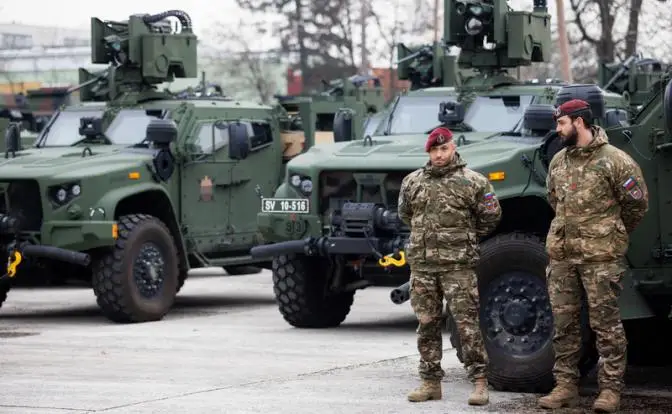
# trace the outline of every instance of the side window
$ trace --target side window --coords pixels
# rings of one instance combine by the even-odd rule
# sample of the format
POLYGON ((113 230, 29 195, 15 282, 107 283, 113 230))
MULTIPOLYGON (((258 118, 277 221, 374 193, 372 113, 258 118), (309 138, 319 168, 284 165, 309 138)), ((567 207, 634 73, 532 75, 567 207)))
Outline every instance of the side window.
POLYGON ((264 122, 251 122, 251 128, 250 149, 253 150, 266 145, 272 142, 273 140, 272 130, 269 124, 264 122))
POLYGON ((210 154, 228 145, 229 141, 229 136, 228 129, 214 129, 214 142, 215 146, 213 150, 212 144, 213 124, 211 121, 210 123, 205 123, 200 126, 193 141, 194 153, 206 154, 210 154))

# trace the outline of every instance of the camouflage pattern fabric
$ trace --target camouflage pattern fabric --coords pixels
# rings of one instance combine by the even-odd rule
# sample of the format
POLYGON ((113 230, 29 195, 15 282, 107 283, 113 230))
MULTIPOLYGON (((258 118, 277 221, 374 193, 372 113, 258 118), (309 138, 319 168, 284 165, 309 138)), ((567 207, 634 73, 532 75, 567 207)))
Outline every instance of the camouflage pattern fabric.
POLYGON ((406 253, 411 270, 411 280, 410 301, 419 322, 417 330, 420 359, 419 373, 422 378, 428 380, 441 379, 444 374, 441 368, 442 350, 442 338, 441 334, 443 299, 447 299, 461 339, 465 367, 471 380, 484 377, 487 361, 479 324, 479 306, 477 280, 474 267, 480 256, 479 238, 493 232, 501 218, 501 208, 491 185, 484 176, 467 167, 456 152, 452 162, 442 167, 435 167, 429 162, 422 168, 410 173, 402 181, 398 205, 399 216, 411 229, 410 239, 406 247, 406 253))
POLYGON ((550 163, 547 181, 548 199, 555 213, 546 241, 546 248, 551 260, 548 269, 548 288, 555 321, 554 347, 556 358, 554 373, 556 381, 576 384, 578 377, 577 365, 580 357, 581 340, 579 316, 582 298, 581 287, 586 291, 590 324, 596 334, 598 352, 605 362, 601 367, 598 376, 601 388, 618 391, 622 390, 627 346, 617 301, 622 288, 620 282, 625 269, 623 262, 629 243, 629 235, 641 221, 648 209, 648 191, 640 168, 630 156, 608 143, 607 136, 601 127, 592 127, 594 140, 585 147, 568 147, 558 152, 550 163))
POLYGON ((551 259, 568 261, 575 263, 619 261, 625 254, 629 243, 628 233, 632 232, 639 223, 648 209, 648 191, 640 168, 630 156, 621 150, 608 144, 606 135, 602 127, 593 127, 594 141, 586 147, 572 147, 561 150, 553 158, 549 166, 547 181, 548 200, 555 211, 555 217, 552 222, 548 234, 546 244, 547 251, 551 259))
POLYGON ((588 303, 590 325, 596 335, 596 343, 598 352, 603 361, 598 373, 598 382, 601 389, 610 389, 621 392, 623 385, 623 377, 626 366, 627 341, 620 317, 618 298, 622 289, 621 280, 626 267, 619 263, 590 263, 577 265, 565 262, 552 261, 548 270, 548 289, 554 318, 555 332, 553 343, 555 354, 554 375, 557 382, 578 385, 579 377, 578 366, 581 348, 580 315, 582 293, 581 286, 583 285, 588 303))
POLYGON ((419 372, 422 379, 431 380, 439 380, 443 378, 444 372, 441 367, 442 353, 442 323, 443 297, 447 299, 450 311, 453 316, 461 340, 464 366, 471 381, 485 377, 488 360, 482 338, 479 322, 479 297, 476 273, 471 269, 437 272, 412 271, 410 297, 411 305, 419 322, 417 330, 417 344, 420 357, 419 372))
POLYGON ((411 227, 411 233, 405 252, 413 270, 430 271, 469 268, 474 267, 480 256, 479 239, 493 231, 501 220, 501 208, 490 182, 481 174, 467 168, 457 152, 453 161, 443 167, 434 167, 428 162, 424 167, 409 174, 402 181, 398 203, 398 212, 401 219, 411 227))

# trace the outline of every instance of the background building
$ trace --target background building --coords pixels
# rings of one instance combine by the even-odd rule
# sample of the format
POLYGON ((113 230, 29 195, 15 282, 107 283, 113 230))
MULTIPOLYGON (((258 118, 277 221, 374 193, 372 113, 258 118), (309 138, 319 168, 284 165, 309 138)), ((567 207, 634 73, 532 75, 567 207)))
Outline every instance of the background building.
MULTIPOLYGON (((37 26, 12 23, 0 23, 0 94, 13 94, 40 87, 71 86, 78 84, 78 68, 84 68, 91 71, 103 69, 104 65, 91 65, 90 36, 89 30, 58 27, 37 26)), ((228 59, 215 59, 204 47, 199 52, 199 68, 206 73, 207 81, 219 83, 227 90, 227 85, 240 85, 240 79, 232 79, 227 69, 228 59)), ((285 93, 287 88, 286 65, 276 59, 267 63, 271 68, 267 72, 276 78, 274 84, 278 88, 277 93, 285 93)), ((172 90, 180 90, 197 83, 201 79, 177 79, 168 86, 172 90)), ((232 94, 241 99, 258 99, 257 92, 253 90, 242 90, 238 86, 232 94)))
MULTIPOLYGON (((0 94, 13 94, 43 87, 63 87, 78 85, 78 68, 85 68, 90 71, 102 70, 105 66, 91 64, 90 33, 88 29, 80 29, 51 26, 39 26, 14 23, 0 23, 0 94)), ((259 91, 254 79, 250 79, 249 72, 245 67, 245 60, 233 54, 215 54, 207 47, 199 47, 199 69, 204 71, 209 82, 219 83, 228 94, 240 99, 259 100, 259 91)), ((272 78, 270 82, 266 79, 264 83, 266 87, 271 86, 275 91, 269 94, 301 94, 301 75, 291 68, 287 61, 271 54, 254 56, 263 66, 263 76, 272 78)), ((372 73, 381 79, 387 99, 408 86, 406 82, 398 82, 395 74, 384 68, 373 68, 372 73)), ((161 85, 175 91, 184 89, 197 84, 201 79, 177 79, 170 84, 161 85)))

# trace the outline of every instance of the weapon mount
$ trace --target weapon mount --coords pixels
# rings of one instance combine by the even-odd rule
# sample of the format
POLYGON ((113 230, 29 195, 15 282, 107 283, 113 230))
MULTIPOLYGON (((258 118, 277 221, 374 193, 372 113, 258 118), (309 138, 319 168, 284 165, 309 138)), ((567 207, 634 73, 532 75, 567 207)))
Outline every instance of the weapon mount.
POLYGON ((92 64, 108 64, 107 70, 92 74, 80 68, 80 84, 77 89, 87 86, 88 100, 110 101, 130 105, 153 99, 173 99, 173 95, 168 92, 158 91, 156 85, 172 81, 176 78, 197 78, 197 37, 193 32, 191 20, 187 13, 179 10, 172 10, 161 13, 132 15, 127 21, 118 22, 101 20, 95 17, 91 19, 92 57, 92 64), (180 24, 172 26, 166 18, 175 17, 180 24))

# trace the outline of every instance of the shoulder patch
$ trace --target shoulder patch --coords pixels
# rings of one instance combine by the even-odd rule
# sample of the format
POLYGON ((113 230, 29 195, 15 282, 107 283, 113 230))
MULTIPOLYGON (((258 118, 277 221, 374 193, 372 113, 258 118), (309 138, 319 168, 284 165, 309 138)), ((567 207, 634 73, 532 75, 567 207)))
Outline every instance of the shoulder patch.
POLYGON ((643 196, 643 193, 635 177, 631 176, 622 184, 622 186, 630 197, 636 200, 640 200, 643 196))
POLYGON ((493 192, 487 192, 483 197, 484 204, 486 211, 490 211, 492 212, 496 211, 496 210, 498 206, 498 201, 493 192))

